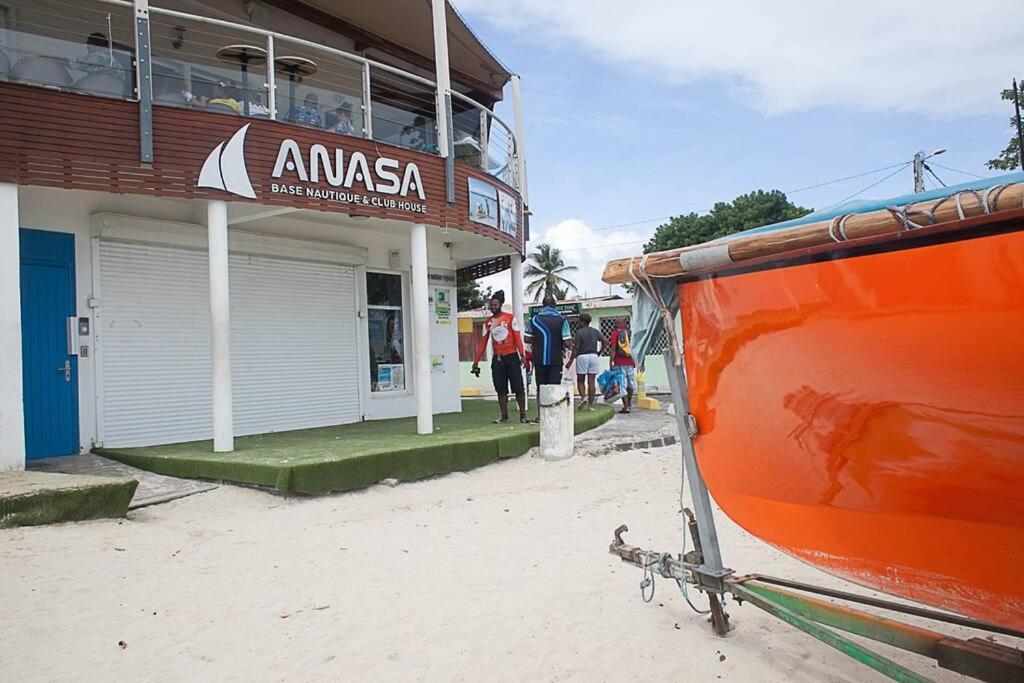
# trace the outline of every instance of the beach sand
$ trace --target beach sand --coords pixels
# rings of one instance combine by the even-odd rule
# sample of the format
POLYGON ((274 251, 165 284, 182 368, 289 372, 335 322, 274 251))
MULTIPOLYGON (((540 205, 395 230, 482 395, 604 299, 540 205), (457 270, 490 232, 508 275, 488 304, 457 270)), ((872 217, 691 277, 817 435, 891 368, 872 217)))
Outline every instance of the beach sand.
MULTIPOLYGON (((626 521, 628 543, 660 550, 678 550, 680 536, 678 446, 548 463, 529 456, 422 482, 318 498, 281 498, 262 491, 231 486, 132 512, 130 518, 0 531, 0 669, 5 680, 399 680, 620 681, 649 680, 850 681, 883 680, 879 675, 749 605, 728 605, 735 629, 726 639, 714 637, 705 619, 691 611, 672 582, 659 581, 651 604, 639 600, 640 571, 607 554, 613 528, 626 521)), ((836 586, 848 586, 762 544, 720 515, 718 521, 725 562, 741 573, 755 571, 836 586)), ((915 655, 898 654, 899 661, 939 680, 962 680, 915 655)), ((692 593, 696 605, 707 605, 702 595, 692 593)))

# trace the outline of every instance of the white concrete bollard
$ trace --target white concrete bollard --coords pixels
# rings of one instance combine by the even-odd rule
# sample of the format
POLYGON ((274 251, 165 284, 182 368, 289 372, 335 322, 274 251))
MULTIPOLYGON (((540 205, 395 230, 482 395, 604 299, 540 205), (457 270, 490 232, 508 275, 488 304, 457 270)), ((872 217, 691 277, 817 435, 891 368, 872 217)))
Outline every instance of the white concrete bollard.
POLYGON ((562 460, 572 456, 574 448, 574 414, 571 390, 563 385, 540 385, 540 456, 547 460, 562 460))

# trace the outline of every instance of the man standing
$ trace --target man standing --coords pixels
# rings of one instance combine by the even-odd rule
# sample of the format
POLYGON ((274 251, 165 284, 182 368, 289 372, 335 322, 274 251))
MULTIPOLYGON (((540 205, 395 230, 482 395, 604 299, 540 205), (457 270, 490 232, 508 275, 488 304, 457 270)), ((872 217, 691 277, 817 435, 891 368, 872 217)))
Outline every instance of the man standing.
POLYGON ((540 386, 546 384, 560 384, 562 376, 562 365, 565 349, 572 347, 572 338, 569 331, 568 323, 556 307, 557 303, 553 296, 544 296, 542 310, 532 318, 527 328, 526 339, 531 345, 532 358, 536 368, 538 416, 540 408, 540 386))
POLYGON ((587 313, 582 313, 579 318, 579 326, 573 338, 572 352, 565 366, 568 370, 575 360, 577 387, 580 398, 579 410, 586 408, 593 412, 596 399, 596 377, 600 370, 599 363, 599 355, 607 345, 605 338, 597 329, 590 327, 592 317, 587 313))
POLYGON ((492 381, 497 394, 501 417, 495 420, 496 425, 509 423, 508 410, 508 396, 510 388, 516 397, 520 414, 520 422, 528 423, 525 406, 525 391, 523 381, 522 369, 525 365, 525 355, 522 337, 515 316, 502 310, 504 299, 504 292, 500 290, 493 295, 488 304, 492 317, 484 323, 484 333, 475 358, 471 371, 479 377, 479 362, 484 353, 489 338, 492 344, 492 358, 491 367, 492 381))
POLYGON ((626 319, 620 318, 615 321, 615 328, 610 335, 610 357, 612 369, 618 369, 626 389, 626 394, 622 399, 623 408, 619 412, 623 414, 630 414, 632 398, 637 387, 635 362, 630 351, 630 337, 626 319))

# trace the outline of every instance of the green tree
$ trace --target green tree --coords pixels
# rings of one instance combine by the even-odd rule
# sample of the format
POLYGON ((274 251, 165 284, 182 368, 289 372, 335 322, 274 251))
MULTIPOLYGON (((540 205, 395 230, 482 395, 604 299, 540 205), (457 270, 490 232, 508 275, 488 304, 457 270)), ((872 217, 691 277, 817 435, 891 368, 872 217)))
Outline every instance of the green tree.
POLYGON ((692 213, 675 217, 657 228, 653 237, 643 246, 646 253, 695 245, 740 231, 802 217, 811 211, 791 203, 783 192, 776 190, 768 191, 758 190, 738 197, 731 202, 719 202, 706 214, 692 213))
MULTIPOLYGON (((1006 147, 997 158, 988 161, 986 165, 991 169, 1009 171, 1017 169, 1020 165, 1021 161, 1018 136, 1016 135, 1017 125, 1016 110, 1010 118, 1010 124, 1014 132, 1013 136, 1006 147)), ((1001 99, 1012 103, 1014 99, 1013 88, 1002 90, 1001 99)), ((1020 98, 1024 101, 1024 82, 1018 84, 1020 98)))
POLYGON ((526 294, 533 297, 536 302, 549 295, 559 299, 565 299, 569 293, 577 291, 575 285, 564 275, 578 270, 576 266, 569 266, 564 263, 560 250, 545 243, 538 244, 535 251, 529 255, 524 275, 529 281, 526 290, 526 294))
POLYGON ((481 287, 478 281, 474 280, 468 280, 457 284, 457 310, 462 311, 478 309, 485 307, 493 292, 489 286, 485 292, 481 287))

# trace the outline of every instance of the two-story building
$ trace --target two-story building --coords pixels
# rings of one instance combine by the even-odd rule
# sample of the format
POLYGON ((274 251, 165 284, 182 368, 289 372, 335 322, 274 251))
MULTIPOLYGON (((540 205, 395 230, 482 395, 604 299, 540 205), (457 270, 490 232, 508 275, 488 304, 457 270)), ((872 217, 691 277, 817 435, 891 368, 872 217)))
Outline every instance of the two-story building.
POLYGON ((230 0, 215 4, 184 0, 0 0, 0 444, 0 469, 23 467, 26 459, 73 454, 96 446, 138 446, 213 438, 215 451, 232 451, 234 436, 416 415, 419 433, 431 433, 433 414, 460 410, 456 282, 510 268, 518 281, 527 233, 518 80, 493 56, 448 3, 398 0, 230 0), (513 98, 510 124, 493 112, 508 89, 513 98))

